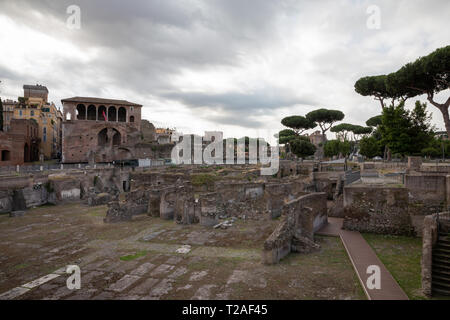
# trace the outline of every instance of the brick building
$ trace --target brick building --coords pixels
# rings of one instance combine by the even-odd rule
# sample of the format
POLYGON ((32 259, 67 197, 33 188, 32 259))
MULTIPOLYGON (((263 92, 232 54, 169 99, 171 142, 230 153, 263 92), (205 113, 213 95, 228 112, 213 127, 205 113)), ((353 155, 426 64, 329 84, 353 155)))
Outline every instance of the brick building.
POLYGON ((45 159, 53 159, 58 157, 61 152, 61 134, 62 114, 53 103, 48 103, 48 91, 47 87, 40 85, 23 85, 23 97, 19 97, 17 102, 9 100, 4 101, 4 115, 6 131, 8 131, 10 125, 7 119, 32 119, 36 120, 39 128, 38 135, 41 140, 39 154, 42 154, 45 159))
POLYGON ((28 162, 38 161, 39 155, 39 146, 40 142, 39 133, 39 126, 35 120, 19 119, 12 119, 10 122, 10 127, 8 132, 0 132, 0 166, 9 165, 21 165, 28 162))
POLYGON ((67 163, 92 162, 111 162, 117 160, 129 160, 138 158, 135 151, 135 145, 141 141, 141 105, 123 100, 119 100, 85 97, 75 97, 61 100, 63 107, 63 119, 62 129, 63 133, 62 150, 62 162, 67 163))

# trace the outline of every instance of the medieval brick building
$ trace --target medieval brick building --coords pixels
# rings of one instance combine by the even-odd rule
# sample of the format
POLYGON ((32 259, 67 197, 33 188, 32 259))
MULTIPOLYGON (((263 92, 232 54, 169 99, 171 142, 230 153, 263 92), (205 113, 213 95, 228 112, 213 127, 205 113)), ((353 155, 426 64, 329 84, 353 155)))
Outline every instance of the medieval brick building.
POLYGON ((4 132, 0 131, 0 166, 11 165, 21 165, 27 162, 39 161, 39 146, 40 142, 39 133, 39 126, 35 120, 19 119, 12 119, 10 122, 10 127, 8 132, 4 132))
POLYGON ((83 97, 75 97, 61 100, 63 105, 63 123, 62 162, 67 163, 94 162, 110 162, 120 160, 125 160, 136 159, 139 157, 135 153, 135 145, 141 141, 141 105, 123 100, 119 100, 83 97))

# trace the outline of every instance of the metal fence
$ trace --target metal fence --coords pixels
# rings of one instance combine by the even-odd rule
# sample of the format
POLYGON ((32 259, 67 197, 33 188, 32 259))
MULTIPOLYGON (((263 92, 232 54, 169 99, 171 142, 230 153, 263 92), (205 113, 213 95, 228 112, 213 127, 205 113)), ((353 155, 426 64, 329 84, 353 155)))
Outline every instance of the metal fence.
MULTIPOLYGON (((11 166, 0 166, 0 174, 3 174, 32 173, 50 171, 68 170, 85 169, 105 169, 117 167, 124 168, 124 167, 131 168, 136 168, 140 166, 136 165, 129 165, 106 163, 108 164, 94 164, 94 165, 86 163, 73 163, 69 164, 31 164, 11 166)), ((156 159, 158 160, 151 160, 142 168, 149 167, 158 167, 167 165, 171 164, 164 160, 156 159)))

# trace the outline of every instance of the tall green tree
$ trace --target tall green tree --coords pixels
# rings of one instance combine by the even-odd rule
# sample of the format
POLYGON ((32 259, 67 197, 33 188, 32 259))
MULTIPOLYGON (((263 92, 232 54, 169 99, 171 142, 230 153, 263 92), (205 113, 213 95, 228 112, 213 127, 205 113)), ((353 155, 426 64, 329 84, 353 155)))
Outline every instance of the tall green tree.
POLYGON ((379 129, 382 137, 382 141, 394 154, 407 155, 420 155, 422 149, 427 148, 432 141, 434 136, 433 129, 430 123, 431 118, 426 111, 426 105, 417 101, 412 112, 406 109, 403 101, 396 105, 392 105, 384 108, 382 116, 382 124, 379 129))
POLYGON ((359 145, 360 148, 359 153, 364 156, 370 158, 372 158, 376 156, 382 156, 383 154, 384 147, 380 142, 375 136, 371 136, 369 137, 364 137, 360 140, 359 145))
POLYGON ((290 116, 283 119, 282 119, 281 123, 285 126, 292 129, 296 134, 297 135, 301 135, 304 131, 315 128, 318 125, 313 121, 311 121, 305 117, 301 116, 290 116))
POLYGON ((330 140, 325 143, 324 148, 324 152, 325 156, 329 157, 338 156, 343 156, 347 157, 350 153, 352 148, 352 144, 348 141, 332 140, 330 140))
POLYGON ((343 141, 347 140, 348 134, 351 133, 354 128, 354 125, 352 124, 346 123, 342 123, 332 127, 330 130, 331 132, 336 133, 338 137, 342 137, 343 141))
POLYGON ((298 137, 290 141, 289 145, 290 145, 291 152, 300 158, 304 159, 303 158, 314 155, 316 148, 310 141, 300 137, 298 137))
POLYGON ((321 108, 323 109, 318 109, 311 112, 306 115, 306 117, 310 122, 317 123, 321 129, 324 136, 327 130, 328 131, 333 125, 336 122, 343 120, 345 116, 344 113, 338 110, 331 110, 321 108))
POLYGON ((382 124, 382 115, 378 115, 370 118, 366 121, 366 125, 369 127, 377 127, 382 124))
POLYGON ((449 114, 450 102, 450 96, 443 102, 436 101, 435 94, 450 88, 450 45, 438 49, 426 56, 419 58, 415 61, 405 65, 395 72, 385 75, 364 77, 358 80, 355 84, 355 91, 364 96, 372 96, 381 103, 382 107, 386 108, 385 99, 392 99, 391 107, 395 101, 405 101, 409 98, 425 94, 429 102, 434 106, 439 109, 443 116, 445 126, 448 136, 450 136, 450 118, 449 114))

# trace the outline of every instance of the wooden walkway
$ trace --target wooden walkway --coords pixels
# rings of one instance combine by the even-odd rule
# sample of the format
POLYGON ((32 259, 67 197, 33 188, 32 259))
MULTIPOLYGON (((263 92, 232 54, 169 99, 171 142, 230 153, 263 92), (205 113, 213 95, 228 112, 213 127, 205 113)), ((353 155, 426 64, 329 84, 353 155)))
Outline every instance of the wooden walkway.
POLYGON ((328 224, 316 234, 330 236, 339 236, 342 241, 365 292, 369 300, 408 300, 408 297, 395 280, 390 273, 379 259, 376 254, 359 232, 342 230, 343 219, 328 217, 328 224), (380 270, 380 282, 381 284, 379 289, 374 288, 370 289, 367 285, 368 279, 374 271, 368 273, 368 266, 378 266, 380 270))

